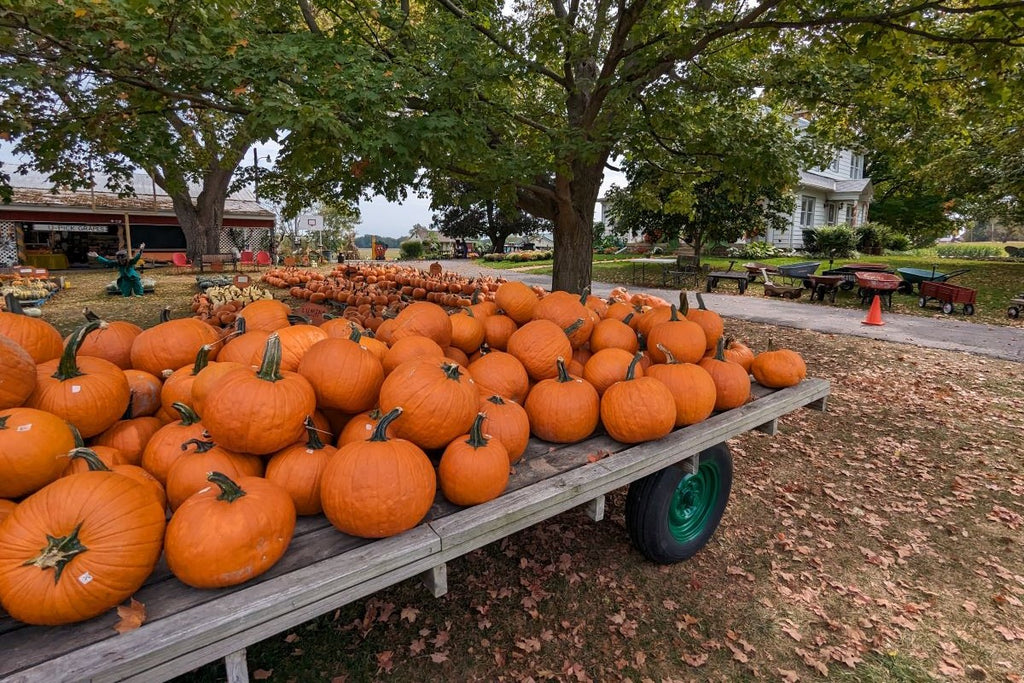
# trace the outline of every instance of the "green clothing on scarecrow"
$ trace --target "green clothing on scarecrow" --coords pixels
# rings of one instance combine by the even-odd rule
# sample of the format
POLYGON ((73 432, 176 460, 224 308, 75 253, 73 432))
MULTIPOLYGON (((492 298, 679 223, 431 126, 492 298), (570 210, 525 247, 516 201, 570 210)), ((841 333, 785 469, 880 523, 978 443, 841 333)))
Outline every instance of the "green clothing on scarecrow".
POLYGON ((125 250, 119 250, 113 260, 96 255, 97 261, 104 265, 117 265, 118 271, 117 285, 123 297, 129 297, 133 295, 143 296, 143 286, 140 274, 136 271, 135 266, 142 257, 143 249, 145 245, 141 244, 133 257, 129 259, 125 250))

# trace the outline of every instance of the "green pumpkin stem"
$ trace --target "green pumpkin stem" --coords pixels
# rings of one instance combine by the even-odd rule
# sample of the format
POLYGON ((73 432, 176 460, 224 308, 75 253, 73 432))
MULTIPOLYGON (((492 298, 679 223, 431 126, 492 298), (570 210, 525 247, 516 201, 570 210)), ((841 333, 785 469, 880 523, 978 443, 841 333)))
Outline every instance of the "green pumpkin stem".
POLYGON ((217 496, 217 500, 222 500, 230 503, 246 495, 246 492, 236 483, 227 476, 219 472, 214 471, 207 474, 207 480, 215 484, 221 489, 221 493, 217 496))
POLYGON ((567 370, 564 358, 558 357, 556 362, 558 373, 557 381, 562 383, 574 381, 567 370))
POLYGON ((628 325, 631 320, 634 317, 635 313, 631 312, 625 316, 622 321, 624 324, 628 325))
POLYGON ((198 375, 201 370, 208 366, 209 353, 213 346, 209 345, 203 345, 199 350, 196 356, 196 359, 191 374, 193 376, 198 375))
POLYGON ((403 410, 401 407, 396 407, 380 418, 371 436, 367 441, 387 441, 388 439, 386 432, 389 425, 402 414, 403 410))
POLYGON ((678 364, 679 362, 674 356, 671 351, 662 344, 658 343, 657 347, 666 357, 666 364, 678 364))
POLYGON ((20 301, 15 297, 13 293, 9 293, 4 296, 7 311, 14 314, 20 314, 24 315, 24 311, 20 301))
POLYGON ((191 439, 181 443, 181 450, 185 451, 189 445, 195 445, 197 454, 203 454, 213 449, 216 444, 212 441, 205 441, 197 439, 191 439))
POLYGON ((111 471, 93 450, 86 447, 76 447, 70 451, 69 456, 72 460, 79 458, 86 462, 89 471, 111 471))
POLYGON ((256 374, 258 378, 265 381, 274 382, 282 380, 283 376, 280 370, 280 366, 282 358, 282 351, 279 337, 276 332, 272 332, 268 338, 265 347, 263 360, 259 369, 256 374))
POLYGON ((482 422, 486 417, 485 413, 481 412, 477 414, 469 433, 469 439, 465 442, 475 449, 485 447, 489 441, 484 435, 482 429, 482 422))
POLYGON ((629 365, 625 376, 625 380, 627 381, 635 379, 635 371, 638 363, 643 357, 643 353, 637 352, 634 356, 629 365))
POLYGON ((304 426, 307 432, 307 439, 306 448, 313 450, 321 450, 325 447, 319 436, 318 431, 311 416, 307 416, 304 422, 304 426))
POLYGON ((584 322, 583 318, 577 318, 576 321, 564 329, 564 331, 567 337, 570 336, 583 326, 584 322))
POLYGON ((685 317, 689 310, 688 294, 686 290, 682 290, 679 295, 679 301, 680 301, 678 309, 680 314, 685 317))
POLYGON ((591 288, 592 287, 588 286, 583 288, 580 297, 580 303, 585 306, 587 302, 589 296, 591 292, 591 288))
POLYGON ((54 584, 58 583, 64 568, 74 557, 88 550, 80 541, 78 536, 83 522, 79 523, 68 535, 61 537, 55 537, 47 534, 47 544, 35 558, 25 561, 21 566, 35 566, 43 570, 54 569, 54 584))
POLYGON ((698 306, 700 310, 708 310, 706 306, 701 293, 697 291, 695 294, 698 302, 698 306))
POLYGON ((8 429, 7 424, 6 424, 10 416, 8 415, 3 415, 5 416, 0 416, 0 430, 4 430, 8 429))
POLYGON ((679 310, 675 305, 671 305, 670 308, 671 313, 670 317, 670 321, 680 321, 679 314, 679 310))
POLYGON ((725 338, 723 337, 718 339, 716 350, 715 359, 721 361, 725 362, 726 360, 724 356, 725 344, 725 338))
POLYGON ((471 304, 475 305, 481 302, 479 298, 481 291, 480 287, 477 287, 471 296, 471 304))
POLYGON ((167 322, 171 320, 171 309, 169 306, 165 306, 165 308, 161 312, 159 318, 159 322, 163 323, 167 322))
POLYGON ((83 315, 87 321, 91 321, 101 319, 92 311, 87 307, 83 309, 83 315))
POLYGON ((457 363, 445 362, 441 366, 448 379, 460 381, 461 377, 461 371, 460 367, 457 363))
POLYGON ((101 319, 88 322, 76 331, 65 348, 60 358, 57 371, 51 376, 60 381, 64 381, 83 375, 77 364, 77 354, 85 338, 89 333, 106 324, 101 319))
POLYGON ((76 426, 70 423, 67 423, 69 427, 73 437, 74 446, 77 448, 81 447, 85 447, 84 439, 76 426))
POLYGON ((349 336, 349 340, 354 342, 358 344, 362 337, 362 334, 358 326, 354 322, 350 324, 351 331, 349 336))
POLYGON ((186 404, 179 402, 172 403, 172 408, 179 414, 181 422, 183 426, 189 426, 198 423, 200 419, 194 409, 186 404))
POLYGON ((486 400, 496 405, 505 405, 505 402, 500 395, 495 394, 491 396, 486 400))

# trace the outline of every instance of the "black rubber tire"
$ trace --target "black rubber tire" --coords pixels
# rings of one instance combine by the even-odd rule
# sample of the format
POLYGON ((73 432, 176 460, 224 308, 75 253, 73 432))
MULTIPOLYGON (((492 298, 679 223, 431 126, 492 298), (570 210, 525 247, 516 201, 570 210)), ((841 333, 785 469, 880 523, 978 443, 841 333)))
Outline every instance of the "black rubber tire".
POLYGON ((847 280, 842 282, 839 286, 843 291, 850 291, 854 289, 855 283, 847 280))
POLYGON ((898 286, 898 292, 902 294, 909 295, 913 294, 913 284, 907 281, 902 281, 898 286))
POLYGON ((727 445, 722 443, 701 452, 699 458, 702 467, 714 467, 717 473, 718 492, 715 501, 698 533, 684 542, 675 537, 670 529, 670 512, 679 484, 692 475, 686 474, 680 465, 672 465, 630 484, 625 507, 625 519, 628 533, 633 544, 647 559, 660 564, 670 564, 687 560, 705 546, 718 527, 728 502, 732 479, 732 457, 727 445))
POLYGON ((975 308, 973 304, 964 304, 963 309, 964 314, 970 316, 975 313, 975 308))
POLYGON ((1016 306, 1012 306, 1008 308, 1007 314, 1010 318, 1015 319, 1019 318, 1021 310, 1016 306))
POLYGON ((924 308, 927 306, 928 300, 926 297, 922 296, 920 298, 919 296, 918 304, 920 308, 924 308))
POLYGON ((953 313, 955 309, 954 305, 950 302, 946 302, 942 304, 941 310, 944 314, 948 315, 953 313))
POLYGON ((745 294, 746 289, 747 289, 748 282, 744 280, 740 280, 742 281, 738 281, 739 289, 739 294, 741 295, 745 294))

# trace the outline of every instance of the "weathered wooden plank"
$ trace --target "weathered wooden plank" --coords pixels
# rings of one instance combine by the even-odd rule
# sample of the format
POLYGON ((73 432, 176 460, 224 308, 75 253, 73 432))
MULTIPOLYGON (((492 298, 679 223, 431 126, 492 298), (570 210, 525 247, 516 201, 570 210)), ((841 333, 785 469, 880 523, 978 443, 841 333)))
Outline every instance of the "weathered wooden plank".
POLYGON ((338 556, 320 561, 302 570, 230 592, 216 600, 144 625, 140 629, 81 648, 70 654, 44 662, 31 669, 12 674, 8 680, 15 682, 70 680, 116 681, 135 676, 151 681, 183 673, 212 660, 220 658, 281 631, 304 622, 336 607, 412 576, 437 563, 434 558, 440 551, 439 541, 429 527, 421 526, 406 533, 360 546, 338 556), (148 675, 151 669, 159 669, 159 676, 148 675))
POLYGON ((247 665, 246 651, 244 648, 231 653, 224 657, 227 683, 249 683, 249 679, 247 665))
POLYGON ((609 492, 764 423, 778 415, 788 413, 828 393, 830 384, 824 380, 811 379, 730 411, 716 415, 703 422, 677 431, 658 441, 643 443, 604 459, 544 480, 533 485, 504 495, 499 499, 432 522, 431 526, 442 539, 443 556, 447 559, 453 558, 578 505, 598 495, 609 492))
POLYGON ((777 434, 778 430, 778 419, 776 418, 764 424, 758 426, 754 428, 757 431, 773 436, 777 434))
POLYGON ((422 573, 420 576, 421 581, 424 585, 432 594, 436 598, 441 597, 448 592, 447 575, 447 565, 442 563, 422 573))
POLYGON ((587 515, 591 520, 596 522, 604 520, 605 508, 605 496, 601 495, 589 501, 585 505, 585 511, 587 515))

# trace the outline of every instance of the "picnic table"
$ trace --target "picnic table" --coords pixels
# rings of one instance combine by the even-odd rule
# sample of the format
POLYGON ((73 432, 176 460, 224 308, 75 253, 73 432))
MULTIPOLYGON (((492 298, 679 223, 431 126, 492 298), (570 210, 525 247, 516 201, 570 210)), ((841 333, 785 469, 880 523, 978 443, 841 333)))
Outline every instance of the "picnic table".
POLYGON ((140 628, 119 635, 113 627, 118 618, 114 610, 86 622, 58 627, 27 626, 0 614, 0 680, 7 682, 96 681, 162 681, 224 657, 229 683, 248 681, 245 647, 407 579, 419 576, 436 597, 448 591, 446 562, 572 508, 583 506, 593 521, 604 518, 604 495, 629 484, 626 514, 628 531, 641 552, 659 562, 666 561, 661 547, 679 547, 685 541, 701 541, 692 554, 713 534, 728 498, 733 467, 726 440, 754 429, 774 435, 779 417, 805 406, 824 411, 829 389, 827 380, 810 378, 793 387, 775 391, 754 385, 753 399, 744 406, 715 415, 696 425, 678 429, 661 440, 628 446, 600 433, 578 444, 556 445, 532 439, 503 496, 471 508, 458 508, 439 496, 425 522, 402 534, 376 541, 354 538, 336 530, 321 516, 300 518, 289 550, 269 572, 241 586, 216 590, 193 590, 172 576, 163 561, 135 597, 146 606, 147 620, 140 628), (691 511, 702 513, 712 505, 719 513, 708 523, 698 514, 687 518, 701 521, 697 529, 679 522, 679 516, 691 511))

